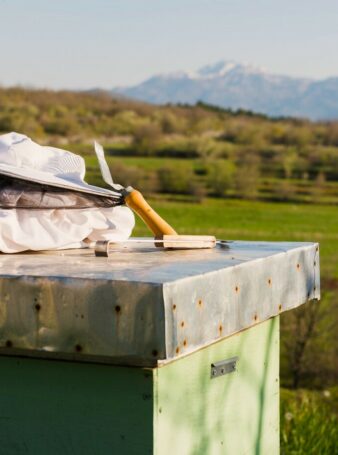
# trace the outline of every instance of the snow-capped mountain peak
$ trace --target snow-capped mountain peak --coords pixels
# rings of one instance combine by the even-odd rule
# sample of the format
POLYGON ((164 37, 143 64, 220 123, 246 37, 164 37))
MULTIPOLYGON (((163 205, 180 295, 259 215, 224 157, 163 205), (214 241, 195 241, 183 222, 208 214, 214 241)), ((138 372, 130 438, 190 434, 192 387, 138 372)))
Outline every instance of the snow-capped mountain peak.
POLYGON ((234 61, 228 61, 222 60, 210 65, 207 65, 202 67, 196 71, 180 71, 163 74, 159 74, 155 76, 162 79, 191 79, 195 80, 200 79, 214 79, 221 78, 225 76, 230 73, 237 74, 264 74, 265 70, 262 68, 248 64, 240 64, 234 61))
POLYGON ((157 104, 172 103, 182 103, 193 104, 200 101, 226 108, 249 110, 275 116, 283 116, 306 117, 313 119, 338 119, 338 78, 332 78, 319 81, 273 74, 262 68, 249 64, 243 64, 230 60, 224 60, 204 66, 196 71, 182 71, 174 73, 156 75, 133 87, 117 88, 112 91, 129 97, 157 104))
POLYGON ((263 68, 261 68, 248 64, 240 64, 234 61, 227 61, 222 60, 217 62, 213 64, 204 66, 197 71, 197 74, 202 78, 217 78, 222 77, 231 72, 235 72, 245 74, 249 74, 256 73, 260 74, 265 72, 263 68))

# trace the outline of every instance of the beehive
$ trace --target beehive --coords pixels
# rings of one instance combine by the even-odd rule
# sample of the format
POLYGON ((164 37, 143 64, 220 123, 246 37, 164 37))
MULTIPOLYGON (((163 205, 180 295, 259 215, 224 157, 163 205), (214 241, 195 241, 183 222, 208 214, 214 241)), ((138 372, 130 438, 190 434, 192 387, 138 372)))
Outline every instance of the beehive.
POLYGON ((108 258, 96 258, 92 250, 75 250, 38 254, 2 255, 0 259, 0 363, 1 367, 0 434, 4 453, 58 454, 62 453, 87 454, 258 454, 279 453, 279 314, 320 296, 318 245, 312 243, 240 242, 234 241, 211 250, 167 251, 155 249, 116 252, 108 258))

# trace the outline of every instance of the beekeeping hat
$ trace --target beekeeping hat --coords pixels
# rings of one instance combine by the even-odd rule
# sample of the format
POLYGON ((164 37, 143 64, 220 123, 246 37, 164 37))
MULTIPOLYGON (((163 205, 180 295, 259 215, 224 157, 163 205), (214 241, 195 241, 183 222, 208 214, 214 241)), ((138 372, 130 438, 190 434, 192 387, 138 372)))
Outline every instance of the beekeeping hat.
POLYGON ((0 135, 0 173, 13 178, 17 178, 32 182, 78 191, 105 196, 111 196, 117 194, 113 191, 87 184, 84 180, 85 174, 85 164, 83 158, 70 152, 56 148, 47 146, 41 146, 24 135, 13 132, 4 135, 0 135))

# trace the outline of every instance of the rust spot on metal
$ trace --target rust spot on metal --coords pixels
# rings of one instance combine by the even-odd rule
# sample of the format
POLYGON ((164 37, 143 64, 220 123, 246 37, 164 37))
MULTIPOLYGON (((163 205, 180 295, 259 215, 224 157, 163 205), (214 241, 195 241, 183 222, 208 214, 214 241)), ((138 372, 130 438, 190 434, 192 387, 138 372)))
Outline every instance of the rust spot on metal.
POLYGON ((75 345, 75 348, 76 352, 81 352, 82 350, 82 346, 80 344, 76 344, 78 345, 75 345))
POLYGON ((176 349, 176 354, 179 354, 180 350, 180 349, 178 346, 176 349))
POLYGON ((235 288, 235 292, 238 293, 239 291, 239 286, 236 286, 235 288))
POLYGON ((272 283, 272 281, 270 277, 268 280, 268 285, 271 285, 272 283))
POLYGON ((121 307, 118 305, 115 306, 115 311, 116 313, 120 313, 121 311, 121 307))
POLYGON ((6 346, 6 347, 10 348, 14 345, 13 344, 11 340, 7 340, 5 344, 6 346))
POLYGON ((185 322, 183 320, 181 323, 181 324, 182 329, 185 325, 185 322))
POLYGON ((157 357, 158 356, 158 352, 155 348, 152 352, 152 356, 157 357))
POLYGON ((176 304, 173 304, 173 308, 172 306, 174 312, 176 309, 176 304))
POLYGON ((254 316, 254 320, 257 321, 258 319, 258 317, 256 313, 254 316))
POLYGON ((223 327, 220 323, 218 330, 219 330, 219 334, 221 335, 223 330, 223 327))
POLYGON ((187 346, 187 341, 188 340, 184 339, 183 344, 185 346, 187 346))
POLYGON ((200 298, 198 301, 198 306, 201 308, 203 304, 202 300, 200 298))
POLYGON ((298 262, 297 264, 297 268, 299 271, 300 268, 300 264, 298 262))
POLYGON ((278 308, 280 312, 282 309, 282 305, 280 303, 278 308))

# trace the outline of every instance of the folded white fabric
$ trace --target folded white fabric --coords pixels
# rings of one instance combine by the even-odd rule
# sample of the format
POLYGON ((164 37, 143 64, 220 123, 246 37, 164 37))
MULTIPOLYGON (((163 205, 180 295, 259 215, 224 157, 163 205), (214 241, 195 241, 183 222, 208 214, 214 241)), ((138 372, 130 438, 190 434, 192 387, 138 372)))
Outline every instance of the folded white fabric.
MULTIPOLYGON (((128 207, 122 206, 114 207, 61 208, 51 209, 7 208, 0 208, 0 251, 4 253, 15 253, 27 250, 41 250, 71 248, 84 246, 83 241, 90 242, 101 240, 112 240, 121 241, 125 240, 130 236, 135 223, 133 213, 128 207)), ((25 136, 14 133, 0 136, 0 176, 5 174, 6 178, 20 179, 72 191, 76 190, 84 193, 111 197, 114 192, 89 185, 83 180, 85 172, 84 163, 82 158, 69 152, 53 148, 39 146, 25 136), (50 158, 48 167, 48 160, 46 156, 50 158), (33 164, 32 169, 28 167, 33 164)))
POLYGON ((134 224, 134 216, 128 207, 119 206, 114 208, 80 209, 33 210, 19 209, 0 210, 0 251, 6 253, 14 253, 29 250, 43 250, 81 247, 84 239, 91 241, 104 240, 114 240, 119 241, 126 240, 131 234, 134 224))

